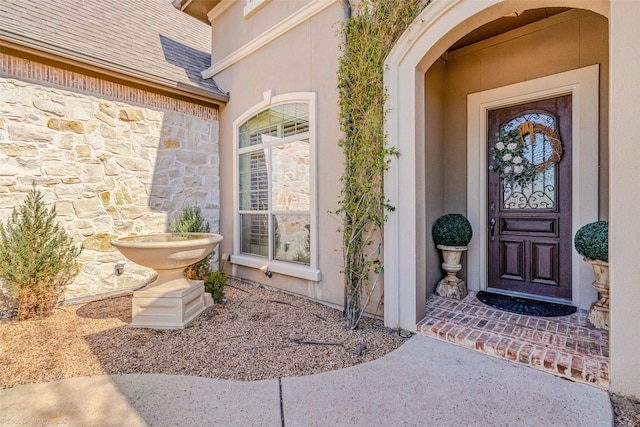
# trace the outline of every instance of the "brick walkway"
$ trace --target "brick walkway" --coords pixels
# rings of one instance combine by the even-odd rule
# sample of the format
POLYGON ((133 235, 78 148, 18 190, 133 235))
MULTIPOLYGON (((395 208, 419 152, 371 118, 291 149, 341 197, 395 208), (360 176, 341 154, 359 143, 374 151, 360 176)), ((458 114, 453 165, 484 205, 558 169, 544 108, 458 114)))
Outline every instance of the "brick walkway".
POLYGON ((498 310, 484 304, 475 297, 475 292, 471 292, 463 301, 431 295, 426 302, 426 317, 416 325, 418 333, 447 341, 491 355, 527 365, 572 380, 589 384, 607 390, 609 386, 609 364, 608 331, 597 329, 587 323, 587 311, 581 310, 570 316, 541 318, 514 314, 498 310))

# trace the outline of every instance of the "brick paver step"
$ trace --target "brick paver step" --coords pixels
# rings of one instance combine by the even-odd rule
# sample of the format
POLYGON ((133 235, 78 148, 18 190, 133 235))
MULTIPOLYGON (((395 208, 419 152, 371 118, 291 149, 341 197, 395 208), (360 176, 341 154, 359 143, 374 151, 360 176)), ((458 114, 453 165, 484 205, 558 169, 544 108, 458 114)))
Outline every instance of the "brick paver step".
POLYGON ((417 331, 422 334, 433 337, 525 365, 576 381, 591 384, 604 389, 609 387, 608 331, 596 329, 587 322, 587 311, 579 310, 570 316, 541 318, 505 312, 488 306, 477 299, 472 291, 464 300, 460 301, 431 295, 426 302, 426 317, 417 324, 417 331))

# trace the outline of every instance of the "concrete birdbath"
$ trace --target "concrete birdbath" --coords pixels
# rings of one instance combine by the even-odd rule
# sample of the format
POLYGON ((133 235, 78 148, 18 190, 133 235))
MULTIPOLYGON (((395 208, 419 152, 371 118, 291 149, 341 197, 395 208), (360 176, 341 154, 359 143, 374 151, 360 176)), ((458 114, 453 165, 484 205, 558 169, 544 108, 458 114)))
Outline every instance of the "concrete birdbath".
POLYGON ((188 280, 184 273, 186 267, 207 257, 224 237, 213 233, 159 233, 119 238, 111 242, 125 257, 137 264, 154 269, 158 275, 157 279, 143 288, 134 292, 132 307, 132 322, 129 326, 159 329, 177 329, 182 328, 213 303, 210 295, 204 293, 204 285, 202 280, 188 280))

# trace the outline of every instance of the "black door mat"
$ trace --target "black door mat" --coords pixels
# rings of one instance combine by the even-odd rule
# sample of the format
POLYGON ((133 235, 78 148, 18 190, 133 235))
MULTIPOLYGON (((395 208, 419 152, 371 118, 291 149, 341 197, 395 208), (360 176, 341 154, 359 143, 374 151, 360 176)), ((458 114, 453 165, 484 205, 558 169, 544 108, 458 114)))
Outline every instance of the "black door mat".
POLYGON ((571 315, 576 312, 576 307, 543 301, 539 301, 526 298, 504 295, 480 290, 477 294, 477 298, 484 303, 497 309, 513 313, 524 315, 542 317, 555 317, 571 315))

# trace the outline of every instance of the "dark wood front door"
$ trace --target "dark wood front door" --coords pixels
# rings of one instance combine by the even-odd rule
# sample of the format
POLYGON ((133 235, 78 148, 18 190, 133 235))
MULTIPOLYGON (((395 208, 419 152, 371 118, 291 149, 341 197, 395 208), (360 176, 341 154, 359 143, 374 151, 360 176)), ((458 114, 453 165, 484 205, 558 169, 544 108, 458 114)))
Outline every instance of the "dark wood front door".
POLYGON ((572 244, 571 221, 572 202, 571 145, 572 127, 571 94, 489 111, 488 118, 489 163, 494 168, 488 172, 488 216, 489 220, 488 259, 488 284, 490 288, 540 296, 571 300, 571 266, 572 244), (508 181, 514 170, 534 176, 533 181, 522 183, 508 181), (513 141, 518 131, 518 146, 506 144, 513 141), (512 130, 511 141, 505 134, 512 130), (499 166, 503 172, 501 179, 499 166), (558 150, 558 138, 561 146, 558 150), (501 164, 495 160, 499 157, 501 164))

